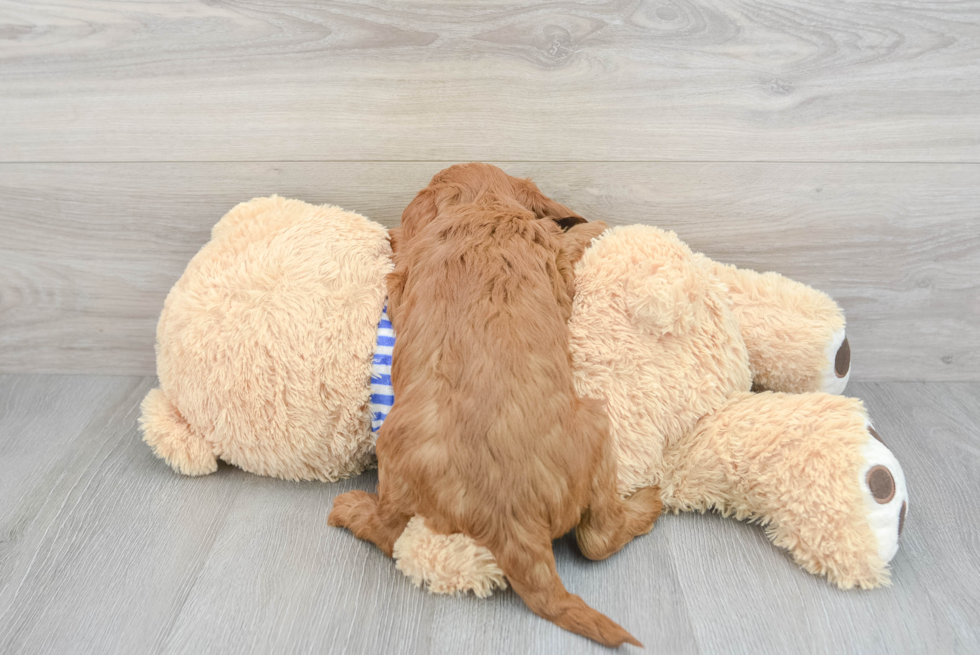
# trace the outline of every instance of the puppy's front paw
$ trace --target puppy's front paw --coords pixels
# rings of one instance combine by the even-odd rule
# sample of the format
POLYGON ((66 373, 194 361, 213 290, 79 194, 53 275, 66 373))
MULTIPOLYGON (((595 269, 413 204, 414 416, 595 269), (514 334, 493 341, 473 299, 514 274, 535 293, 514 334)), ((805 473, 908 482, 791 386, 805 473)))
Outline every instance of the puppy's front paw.
POLYGON ((376 496, 360 490, 355 490, 341 495, 335 498, 332 510, 328 517, 328 525, 335 527, 353 528, 352 524, 359 518, 374 512, 378 501, 376 496))

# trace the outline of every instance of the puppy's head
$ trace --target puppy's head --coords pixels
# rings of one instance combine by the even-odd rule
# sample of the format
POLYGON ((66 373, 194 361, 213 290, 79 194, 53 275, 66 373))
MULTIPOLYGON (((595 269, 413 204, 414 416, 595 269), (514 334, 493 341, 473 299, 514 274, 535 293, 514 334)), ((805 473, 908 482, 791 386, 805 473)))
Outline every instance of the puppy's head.
POLYGON ((482 163, 469 163, 451 166, 437 173, 426 188, 419 192, 402 214, 402 226, 405 238, 410 238, 422 227, 448 208, 458 205, 473 203, 502 203, 532 212, 536 218, 554 219, 565 230, 584 220, 569 208, 548 198, 528 179, 521 179, 509 175, 496 166, 482 163))

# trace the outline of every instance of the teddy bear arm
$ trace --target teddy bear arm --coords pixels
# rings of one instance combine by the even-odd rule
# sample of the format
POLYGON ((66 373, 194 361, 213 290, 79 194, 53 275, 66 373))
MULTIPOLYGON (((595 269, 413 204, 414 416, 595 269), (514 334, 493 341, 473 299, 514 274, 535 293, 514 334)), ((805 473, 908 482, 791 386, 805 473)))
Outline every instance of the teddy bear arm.
POLYGON ((839 394, 843 392, 850 374, 850 348, 846 338, 844 315, 840 308, 827 294, 773 272, 761 273, 715 262, 701 255, 701 264, 728 286, 731 304, 749 354, 749 361, 755 389, 797 393, 817 391, 839 394))
POLYGON ((872 428, 861 401, 828 394, 738 393, 715 414, 704 417, 691 433, 669 445, 665 452, 665 472, 662 494, 665 507, 677 511, 714 509, 728 516, 761 523, 772 543, 789 551, 800 566, 814 574, 825 575, 840 588, 879 586, 888 582, 887 562, 895 555, 906 514, 908 498, 902 468, 872 428))

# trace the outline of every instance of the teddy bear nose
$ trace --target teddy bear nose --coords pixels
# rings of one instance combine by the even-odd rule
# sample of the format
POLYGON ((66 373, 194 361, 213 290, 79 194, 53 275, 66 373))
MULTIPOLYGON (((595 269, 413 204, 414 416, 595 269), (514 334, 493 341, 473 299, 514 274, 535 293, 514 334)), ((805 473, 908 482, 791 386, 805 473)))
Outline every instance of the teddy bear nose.
POLYGON ((848 339, 845 337, 837 352, 835 360, 835 373, 838 378, 842 378, 846 376, 849 370, 850 358, 850 351, 848 339))
POLYGON ((898 533, 900 537, 904 526, 904 523, 906 515, 907 503, 903 501, 899 517, 898 533))

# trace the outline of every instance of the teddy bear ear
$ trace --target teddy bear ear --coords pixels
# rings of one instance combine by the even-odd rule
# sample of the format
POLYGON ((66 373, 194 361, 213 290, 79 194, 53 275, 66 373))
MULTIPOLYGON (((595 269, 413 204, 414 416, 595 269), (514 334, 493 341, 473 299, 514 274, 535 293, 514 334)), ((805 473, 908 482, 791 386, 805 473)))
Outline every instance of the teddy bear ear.
POLYGON ((637 268, 627 282, 625 291, 627 310, 633 318, 634 324, 644 332, 659 337, 667 335, 680 335, 690 330, 703 302, 697 271, 687 262, 670 261, 658 263, 647 263, 637 268))

